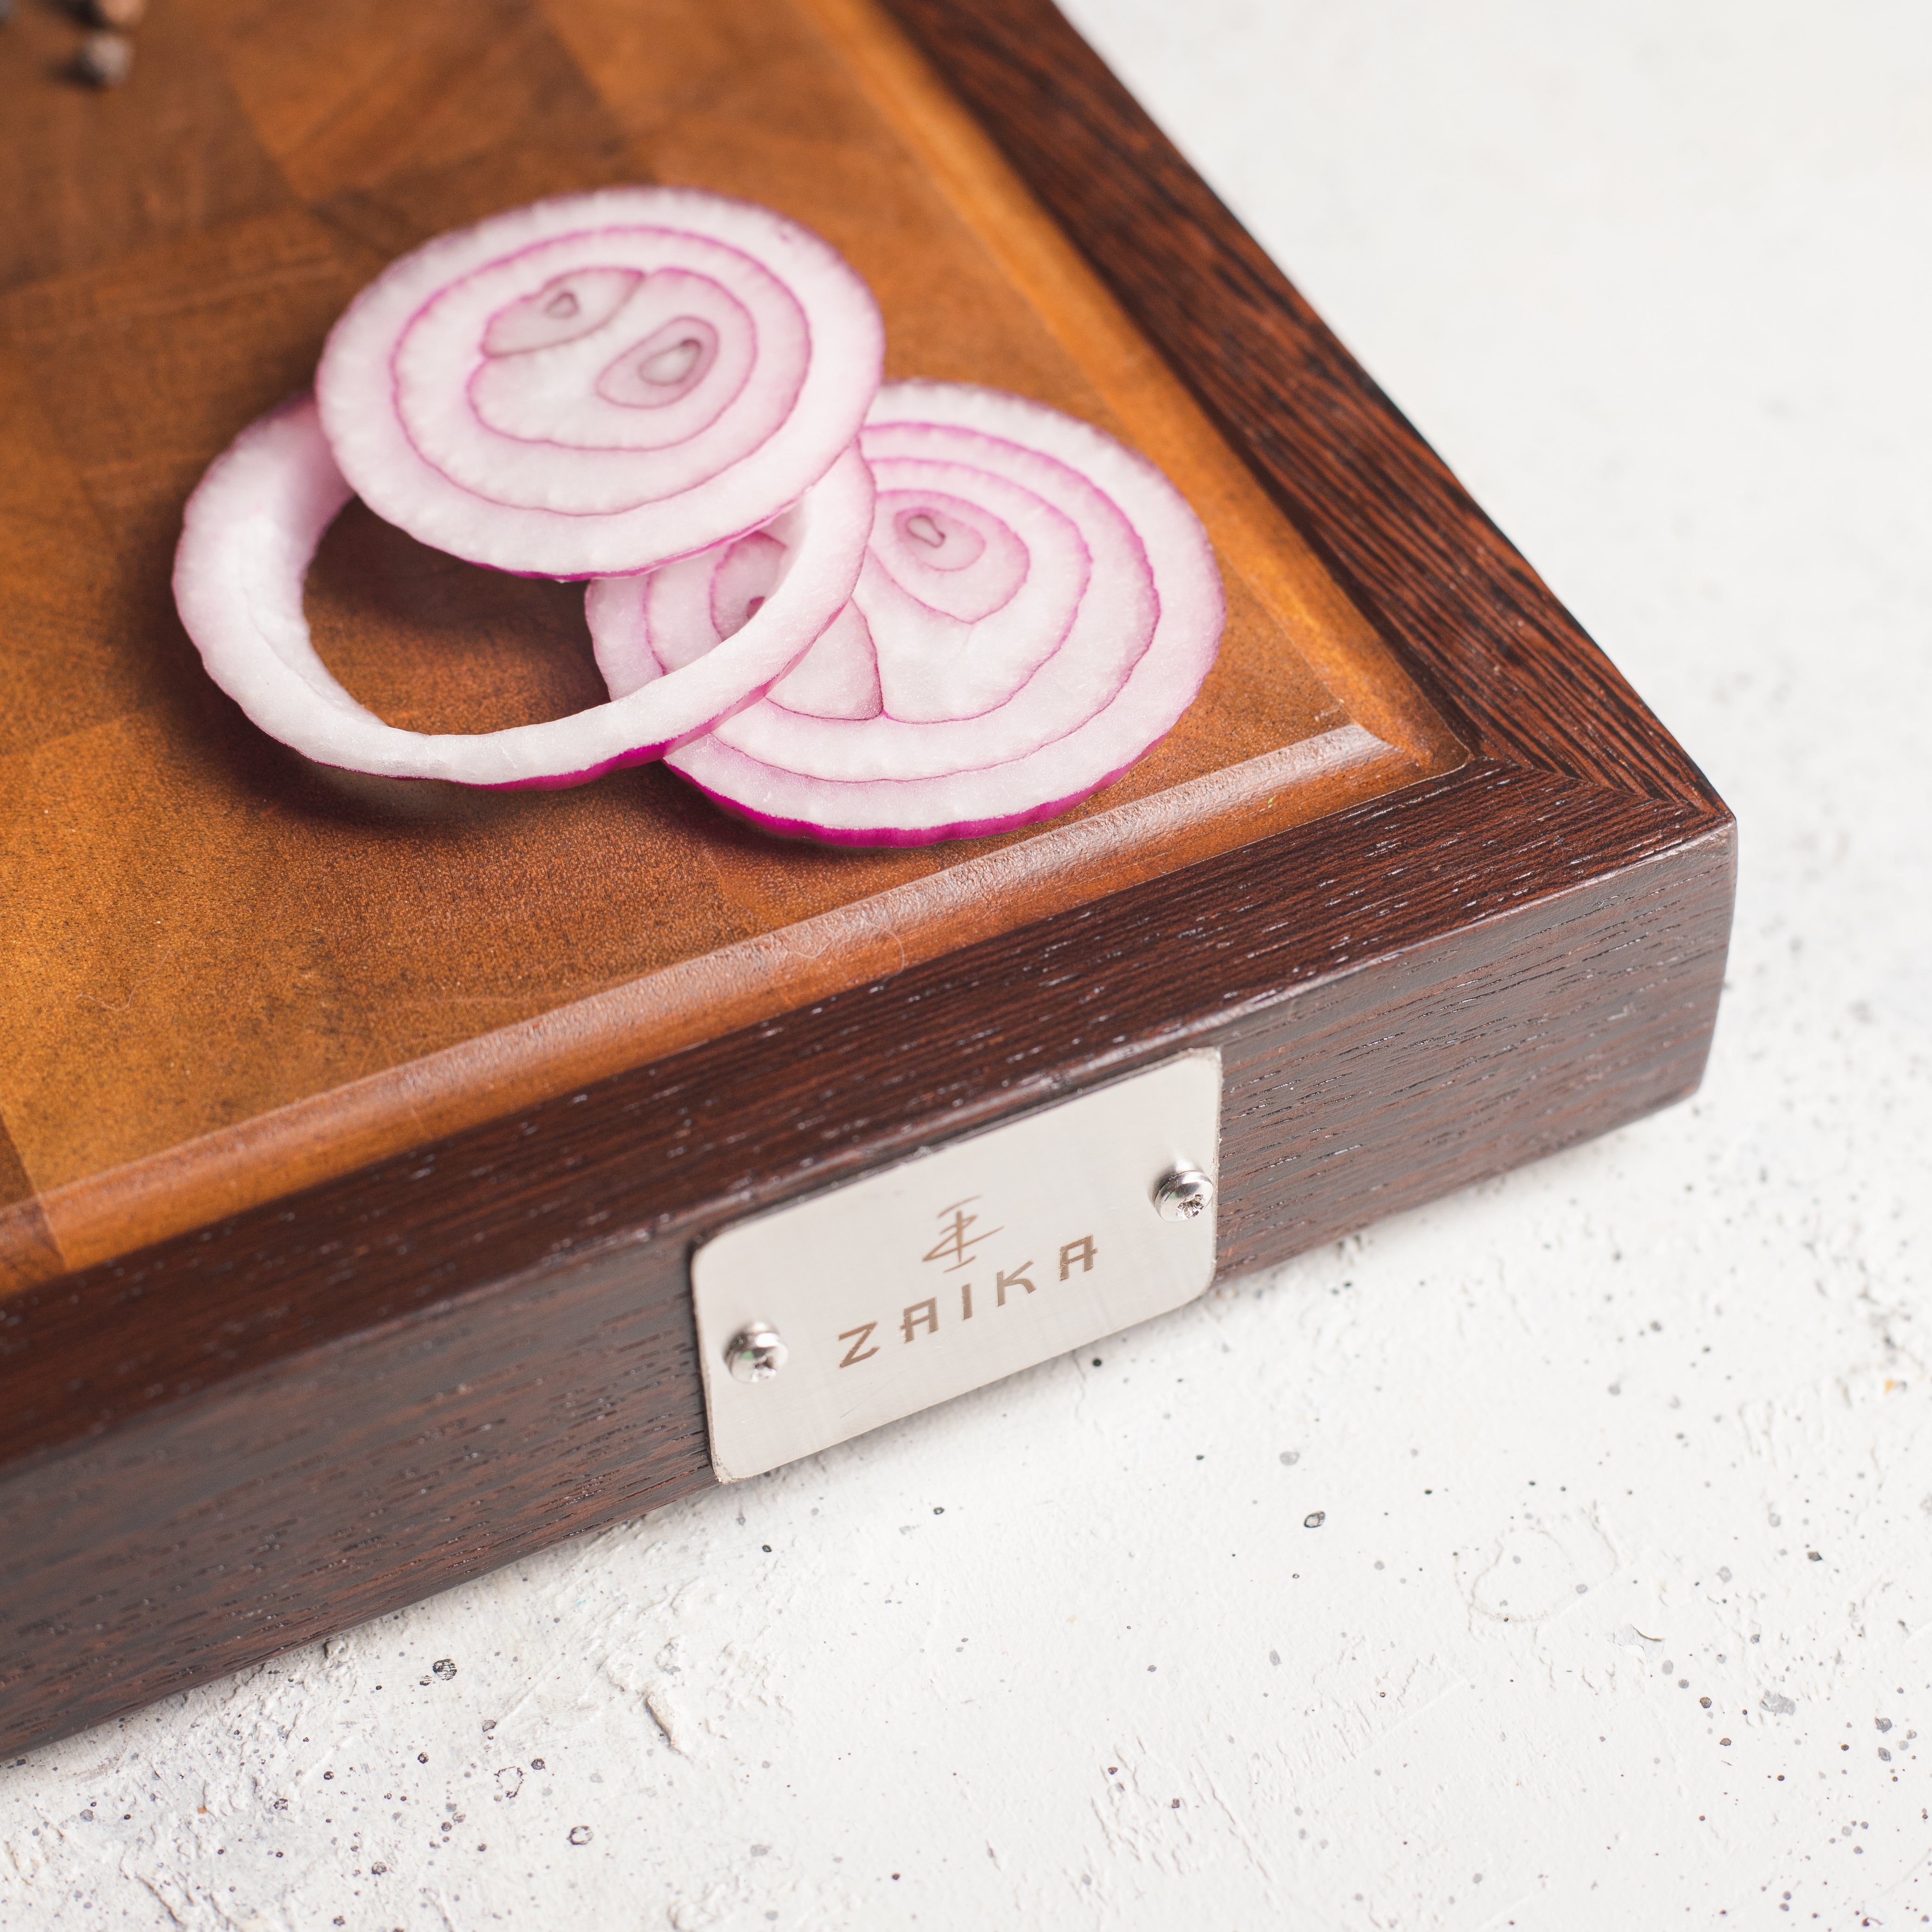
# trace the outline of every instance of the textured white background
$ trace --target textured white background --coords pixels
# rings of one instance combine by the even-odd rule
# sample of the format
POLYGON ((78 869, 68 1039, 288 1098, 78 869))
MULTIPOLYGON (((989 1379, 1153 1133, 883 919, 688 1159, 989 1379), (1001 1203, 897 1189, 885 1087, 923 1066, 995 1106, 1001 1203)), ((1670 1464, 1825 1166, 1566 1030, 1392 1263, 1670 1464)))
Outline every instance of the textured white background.
POLYGON ((1079 20, 1711 772, 1742 819, 1744 868, 1732 970, 1708 1084, 1693 1104, 1257 1280, 1138 1333, 738 1490, 706 1496, 0 1770, 0 1922, 8 1927, 827 1927, 1599 1928, 1922 1924, 1932 1894, 1932 1339, 1927 1326, 1928 700, 1932 700, 1932 410, 1924 370, 1932 272, 1932 12, 1880 0, 1076 0, 1079 20))

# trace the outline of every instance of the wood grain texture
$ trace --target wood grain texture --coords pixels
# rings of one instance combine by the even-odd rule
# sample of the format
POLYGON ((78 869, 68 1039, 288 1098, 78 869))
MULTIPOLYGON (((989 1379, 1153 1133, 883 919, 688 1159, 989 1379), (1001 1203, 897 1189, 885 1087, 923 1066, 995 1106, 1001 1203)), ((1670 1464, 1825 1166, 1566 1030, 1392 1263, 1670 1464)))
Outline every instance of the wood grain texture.
POLYGON ((51 1, 14 6, 0 42, 0 100, 5 101, 8 166, 0 174, 0 289, 88 268, 157 242, 290 206, 290 191, 238 109, 223 70, 191 19, 182 8, 160 5, 143 26, 140 45, 141 83, 106 94, 74 83, 71 68, 78 38, 74 13, 51 1), (140 155, 139 170, 99 165, 103 147, 140 155))
POLYGON ((737 1214, 1189 1045, 1218 1044, 1225 1064, 1222 1269, 1253 1267, 1687 1094, 1700 1076, 1729 928, 1732 865, 1727 829, 1687 840, 1640 801, 1603 797, 1590 829, 1647 855, 1610 880, 1578 877, 1561 791, 1488 773, 1449 782, 1493 832, 1451 832, 1400 866, 1424 902, 1458 898, 1489 868, 1491 902, 1424 943, 1392 950, 1360 919, 1348 830, 1335 820, 1273 842, 1271 869, 1236 854, 596 1086, 190 1238, 32 1291, 0 1308, 0 1371, 14 1398, 0 1433, 0 1736, 10 1748, 84 1724, 400 1604, 569 1533, 632 1515, 710 1480, 687 1281, 691 1240, 737 1214))
MULTIPOLYGON (((142 181, 168 182, 187 134, 152 96, 176 85, 170 56, 110 98, 20 74, 34 113, 91 128, 92 145, 59 150, 84 204, 148 209, 152 221, 40 248, 0 290, 0 418, 16 461, 0 485, 0 1119, 16 1156, 0 1180, 0 1292, 152 1241, 838 988, 880 970, 854 932, 921 957, 1453 766, 1466 754, 1412 679, 992 146, 883 15, 848 0, 506 0, 410 10, 321 0, 295 18, 252 0, 160 0, 203 75, 190 92, 211 153, 247 151, 260 193, 141 199, 142 181), (1222 658, 1190 716, 1143 765, 1051 828, 919 852, 866 854, 782 845, 730 824, 662 769, 620 774, 570 795, 481 796, 325 775, 262 739, 209 684, 172 613, 168 573, 182 502, 206 464, 248 419, 306 380, 332 317, 384 259, 438 230, 532 196, 626 179, 686 181, 773 202, 823 230, 872 281, 886 313, 893 370, 1004 383, 1114 428, 1172 473, 1214 532, 1231 600, 1222 658)), ((406 727, 469 730, 562 714, 600 696, 576 592, 453 564, 356 508, 324 541, 307 598, 319 648, 350 688, 406 727)))
MULTIPOLYGON (((101 1259, 439 1136, 812 998, 840 991, 1046 912, 1166 873, 1197 854, 1373 796, 1418 774, 1414 764, 1358 727, 1342 727, 1312 740, 953 862, 929 874, 637 977, 521 1023, 494 1030, 190 1140, 164 1155, 44 1193, 26 1204, 56 1246, 37 1276, 21 1268, 15 1284, 101 1259)), ((768 844, 754 832, 722 830, 710 854, 722 873, 733 865, 754 874, 771 861, 768 844)))
MULTIPOLYGON (((1224 1054, 1222 1270, 1252 1268, 1639 1115, 1694 1088, 1710 1040, 1730 925, 1736 849, 1730 814, 1628 687, 1058 15, 1036 0, 891 0, 980 124, 946 104, 907 43, 855 0, 813 0, 785 14, 761 80, 746 70, 742 14, 656 9, 685 36, 655 42, 620 0, 553 0, 543 14, 625 142, 718 166, 795 166, 816 124, 850 134, 832 205, 891 143, 920 158, 904 193, 953 210, 990 288, 1091 340, 1090 406, 1185 442, 1204 410, 1225 434, 1196 447, 1202 478, 1262 604, 1352 696, 1332 715, 1406 759, 1403 776, 1283 823, 1248 818, 1228 848, 1112 847, 1094 892, 1029 898, 1004 874, 956 868, 959 898, 922 954, 866 910, 908 879, 820 904, 789 863, 705 833, 719 909, 743 892, 845 966, 800 971, 748 1008, 710 987, 716 1024, 680 1036, 596 1004, 642 998, 626 983, 527 1023, 558 1030, 530 1052, 568 1087, 484 1058, 452 1078, 466 1102, 440 1117, 429 1081, 414 1141, 140 1248, 24 1285, 0 1304, 0 1744, 50 1737, 383 1610, 574 1531, 628 1516, 710 1480, 687 1287, 690 1242, 721 1222, 1193 1044, 1224 1054), (1272 591, 1258 533, 1274 528, 1295 592, 1272 591), (1061 226, 1000 239, 1035 195, 1061 226), (827 60, 869 79, 851 96, 832 89, 827 60), (646 55, 676 46, 688 86, 646 55), (730 130, 749 116, 762 130, 740 155, 730 130), (989 131, 1018 173, 988 173, 989 131)), ((356 197, 357 222, 406 221, 416 194, 457 195, 473 160, 427 148, 404 186, 356 174, 353 152, 308 142, 317 193, 356 197)), ((46 472, 103 514, 165 502, 170 456, 120 476, 65 441, 28 368, 20 407, 40 412, 46 472)), ((345 232, 313 214, 278 222, 297 308, 312 299, 310 235, 345 232)), ((84 730, 152 745, 167 697, 91 717, 84 730)), ((431 821, 410 833, 456 874, 465 836, 431 821)), ((74 285, 28 290, 35 314, 90 314, 74 285)), ((46 1193, 14 1210, 22 1252, 45 1210, 46 1193)), ((260 779, 262 810, 289 812, 283 780, 260 779)), ((1026 355, 1068 352, 1046 320, 1026 355)), ((567 163, 598 166, 601 131, 567 163)), ((405 1082, 379 1114, 416 1104, 405 1082)))

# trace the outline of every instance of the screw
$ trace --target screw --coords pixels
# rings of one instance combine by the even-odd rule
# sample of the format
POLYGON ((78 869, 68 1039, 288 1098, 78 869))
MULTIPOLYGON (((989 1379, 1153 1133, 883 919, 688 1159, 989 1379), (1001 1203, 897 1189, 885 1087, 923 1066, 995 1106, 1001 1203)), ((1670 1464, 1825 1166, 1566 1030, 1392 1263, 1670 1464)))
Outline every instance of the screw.
POLYGON ((777 1330, 764 1322, 749 1322, 734 1336, 724 1349, 725 1360, 734 1379, 749 1384, 763 1382, 777 1374, 788 1359, 788 1349, 777 1330))
POLYGON ((1162 1217, 1173 1222, 1191 1221, 1198 1217, 1212 1203, 1216 1192, 1214 1183, 1204 1174, 1192 1166, 1181 1166, 1166 1174, 1154 1191, 1153 1200, 1162 1217))

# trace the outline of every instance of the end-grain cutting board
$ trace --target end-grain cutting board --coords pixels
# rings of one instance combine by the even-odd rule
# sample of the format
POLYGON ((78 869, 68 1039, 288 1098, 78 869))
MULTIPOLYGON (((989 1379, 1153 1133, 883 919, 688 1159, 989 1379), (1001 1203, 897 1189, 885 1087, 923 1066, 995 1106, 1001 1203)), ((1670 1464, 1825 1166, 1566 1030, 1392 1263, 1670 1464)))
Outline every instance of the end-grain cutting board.
MULTIPOLYGON (((343 1624, 710 1478, 687 1281, 692 1240, 736 1216, 1195 1044, 1222 1052, 1221 1268, 1250 1268, 1638 1114, 1695 1086, 1712 1026, 1730 916, 1731 820, 1694 767, 1045 0, 472 0, 417 7, 155 0, 128 86, 98 95, 64 82, 71 19, 28 0, 0 42, 10 161, 0 188, 0 1744, 51 1736, 343 1624), (784 208, 843 250, 880 296, 892 374, 995 383, 1100 423, 1161 465, 1207 522, 1230 596, 1223 654, 1195 708, 1143 766, 1055 824, 999 838, 890 854, 816 849, 749 832, 656 767, 564 793, 471 794, 327 774, 263 739, 208 682, 172 610, 168 574, 182 502, 203 467, 245 422, 308 379, 329 322, 382 262, 433 232, 542 194, 639 179, 696 184, 784 208)), ((326 538, 308 590, 318 648, 352 691, 399 724, 464 730, 559 715, 601 698, 575 588, 494 576, 423 549, 352 506, 326 538)))

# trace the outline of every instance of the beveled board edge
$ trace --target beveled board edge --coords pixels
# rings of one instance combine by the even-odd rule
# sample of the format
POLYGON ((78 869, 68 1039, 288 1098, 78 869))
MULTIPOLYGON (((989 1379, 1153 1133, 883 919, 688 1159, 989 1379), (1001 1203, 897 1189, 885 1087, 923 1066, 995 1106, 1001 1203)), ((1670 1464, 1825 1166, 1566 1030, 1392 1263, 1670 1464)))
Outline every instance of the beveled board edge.
POLYGON ((634 1229, 656 1238, 786 1198, 1132 1065, 1222 1022, 1597 886, 1674 852, 1730 838, 1687 805, 1634 797, 1486 762, 1306 826, 630 1070, 122 1257, 25 1289, 0 1304, 0 1468, 276 1361, 401 1318, 634 1229))
POLYGON ((943 950, 1162 874, 1174 866, 1397 788, 1431 769, 1352 724, 964 860, 937 874, 673 966, 0 1210, 0 1298, 71 1269, 88 1267, 447 1135, 930 958, 943 950))
POLYGON ((686 1257, 707 1228, 845 1172, 1196 1044, 1224 1055, 1220 1259, 1224 1272, 1249 1270, 1636 1117, 1695 1088, 1711 1036, 1730 922, 1736 847, 1728 826, 1684 838, 1679 812, 1492 776, 1432 802, 1454 812, 1433 842, 1393 841, 1388 856, 1431 900, 1474 887, 1474 916, 1406 947, 1373 919, 1358 953, 1347 932, 1361 905, 1318 837, 1198 867, 1177 893, 1149 887, 907 974, 220 1228, 40 1291, 0 1312, 7 1385, 31 1412, 0 1445, 0 1745, 21 1748, 364 1619, 569 1534, 639 1514, 710 1480, 686 1257), (1281 907, 1310 902, 1329 966, 1297 977, 1281 907), (1625 860, 1606 872, 1568 863, 1574 841, 1625 860), (908 1018, 943 1008, 957 1019, 922 1041, 908 1018), (473 1178, 466 1207, 436 1176, 473 1178))

